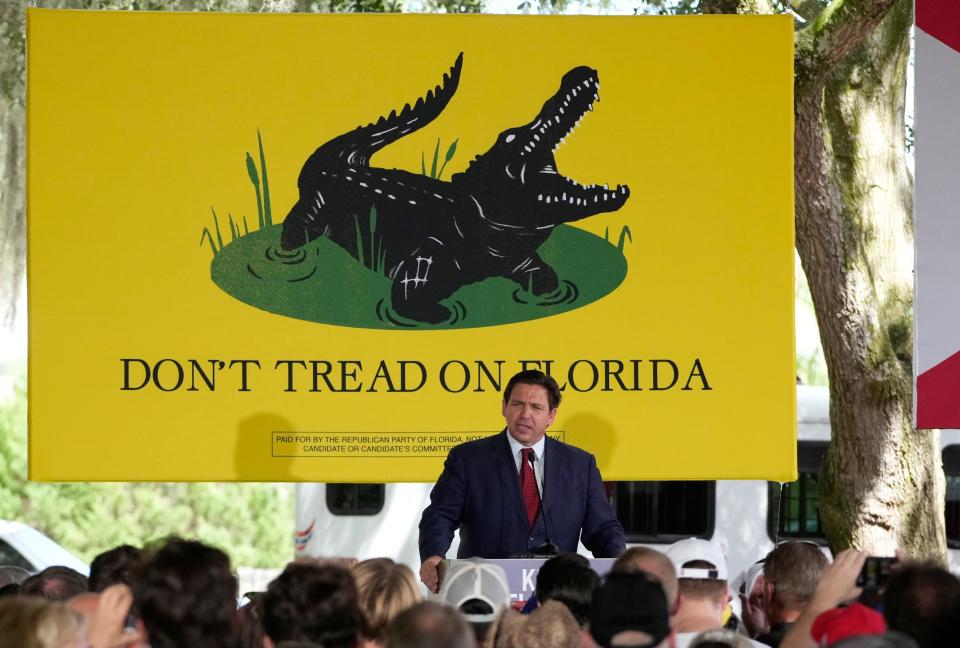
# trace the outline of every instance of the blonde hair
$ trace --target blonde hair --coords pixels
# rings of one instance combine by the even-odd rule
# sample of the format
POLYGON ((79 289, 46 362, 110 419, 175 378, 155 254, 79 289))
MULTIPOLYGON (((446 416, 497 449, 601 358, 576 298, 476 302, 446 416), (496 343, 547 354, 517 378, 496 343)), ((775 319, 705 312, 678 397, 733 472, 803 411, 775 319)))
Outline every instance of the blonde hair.
POLYGON ((547 601, 525 618, 521 624, 510 632, 507 644, 510 648, 578 648, 582 645, 581 630, 573 615, 563 604, 556 601, 547 601))
POLYGON ((0 648, 61 648, 82 641, 85 630, 85 621, 81 614, 58 602, 51 602, 38 597, 8 597, 0 602, 0 648))
POLYGON ((366 622, 365 636, 372 640, 381 640, 387 627, 399 614, 422 600, 421 594, 413 573, 406 565, 396 563, 388 558, 376 558, 357 563, 352 570, 357 585, 359 605, 366 622))

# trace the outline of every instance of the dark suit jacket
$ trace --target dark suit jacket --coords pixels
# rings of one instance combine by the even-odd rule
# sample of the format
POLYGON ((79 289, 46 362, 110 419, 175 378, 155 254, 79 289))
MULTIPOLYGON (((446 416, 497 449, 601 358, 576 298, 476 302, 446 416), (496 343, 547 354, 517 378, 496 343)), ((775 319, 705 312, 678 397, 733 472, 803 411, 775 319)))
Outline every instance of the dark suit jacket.
POLYGON ((420 524, 419 544, 421 561, 432 555, 445 556, 456 528, 460 529, 459 557, 505 558, 527 551, 544 543, 546 536, 564 552, 576 552, 579 539, 597 557, 616 557, 625 550, 624 530, 611 508, 593 455, 577 448, 547 437, 544 452, 542 509, 534 529, 530 529, 519 485, 518 472, 504 431, 497 435, 462 444, 450 450, 443 471, 431 493, 431 502, 423 513, 420 524))

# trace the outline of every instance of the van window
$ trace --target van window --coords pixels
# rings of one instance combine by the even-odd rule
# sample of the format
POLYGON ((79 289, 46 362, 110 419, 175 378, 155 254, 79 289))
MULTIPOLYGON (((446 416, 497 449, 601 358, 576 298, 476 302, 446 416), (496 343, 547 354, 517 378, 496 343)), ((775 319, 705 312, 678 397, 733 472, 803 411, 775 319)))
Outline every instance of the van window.
POLYGON ((943 449, 942 457, 946 484, 945 493, 945 523, 948 547, 953 548, 960 548, 960 445, 949 445, 943 449))
POLYGON ((16 550, 5 541, 0 539, 0 565, 4 565, 20 567, 31 572, 35 571, 35 567, 16 550))
POLYGON ((799 441, 798 446, 798 480, 783 484, 768 482, 768 505, 767 520, 768 536, 775 542, 785 538, 799 538, 812 540, 825 544, 826 540, 819 513, 819 501, 817 487, 820 469, 823 464, 828 442, 820 441, 799 441))
POLYGON ((715 516, 715 481, 623 481, 614 482, 610 500, 618 518, 624 527, 628 542, 671 543, 682 538, 697 537, 709 538, 713 535, 715 516))
POLYGON ((343 516, 369 516, 378 514, 383 509, 385 501, 385 485, 381 483, 377 484, 361 483, 327 483, 326 488, 326 501, 327 507, 332 514, 343 516))

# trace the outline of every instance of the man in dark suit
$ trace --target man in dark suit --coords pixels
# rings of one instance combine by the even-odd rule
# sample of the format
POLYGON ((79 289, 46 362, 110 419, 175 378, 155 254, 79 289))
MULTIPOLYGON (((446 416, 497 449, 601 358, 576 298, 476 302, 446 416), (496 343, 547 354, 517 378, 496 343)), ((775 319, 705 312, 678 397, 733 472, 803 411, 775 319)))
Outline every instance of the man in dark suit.
POLYGON ((563 552, 576 552, 579 539, 597 557, 617 557, 625 548, 624 532, 610 505, 592 454, 545 436, 546 428, 554 421, 561 396, 557 383, 549 376, 532 369, 515 375, 506 386, 502 407, 507 429, 498 435, 462 444, 451 449, 420 522, 421 580, 434 592, 439 586, 437 567, 447 552, 455 529, 460 528, 459 557, 505 558, 530 552, 550 542, 563 552))

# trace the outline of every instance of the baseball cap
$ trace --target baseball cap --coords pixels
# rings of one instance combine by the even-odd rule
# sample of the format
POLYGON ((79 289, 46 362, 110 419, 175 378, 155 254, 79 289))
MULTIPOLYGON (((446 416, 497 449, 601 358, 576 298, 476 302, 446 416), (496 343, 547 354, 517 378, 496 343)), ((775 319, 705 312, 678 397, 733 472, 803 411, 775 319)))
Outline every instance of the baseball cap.
POLYGON ((509 600, 510 592, 505 571, 499 565, 470 560, 459 560, 452 562, 444 578, 438 596, 447 604, 459 609, 464 603, 472 599, 477 599, 489 605, 493 612, 486 614, 477 614, 463 613, 466 620, 472 623, 483 623, 493 621, 497 613, 509 600))
POLYGON ((676 542, 666 549, 665 553, 673 562, 677 571, 677 578, 719 580, 728 580, 728 574, 726 560, 720 547, 711 541, 697 538, 690 538, 676 542), (692 561, 703 561, 713 565, 713 569, 703 568, 686 568, 682 566, 692 561))
POLYGON ((819 615, 815 620, 811 628, 811 636, 819 647, 831 645, 843 639, 862 635, 881 634, 887 631, 887 627, 883 615, 876 611, 860 603, 855 603, 850 606, 828 610, 819 615))
POLYGON ((651 640, 642 646, 649 647, 658 645, 670 634, 669 611, 663 586, 659 581, 643 572, 615 572, 607 575, 593 597, 589 619, 589 631, 594 640, 602 647, 609 648, 614 637, 623 632, 641 632, 650 636, 651 640))
POLYGON ((760 560, 750 566, 738 575, 731 585, 732 589, 741 595, 749 597, 757 581, 763 574, 764 561, 760 560))

